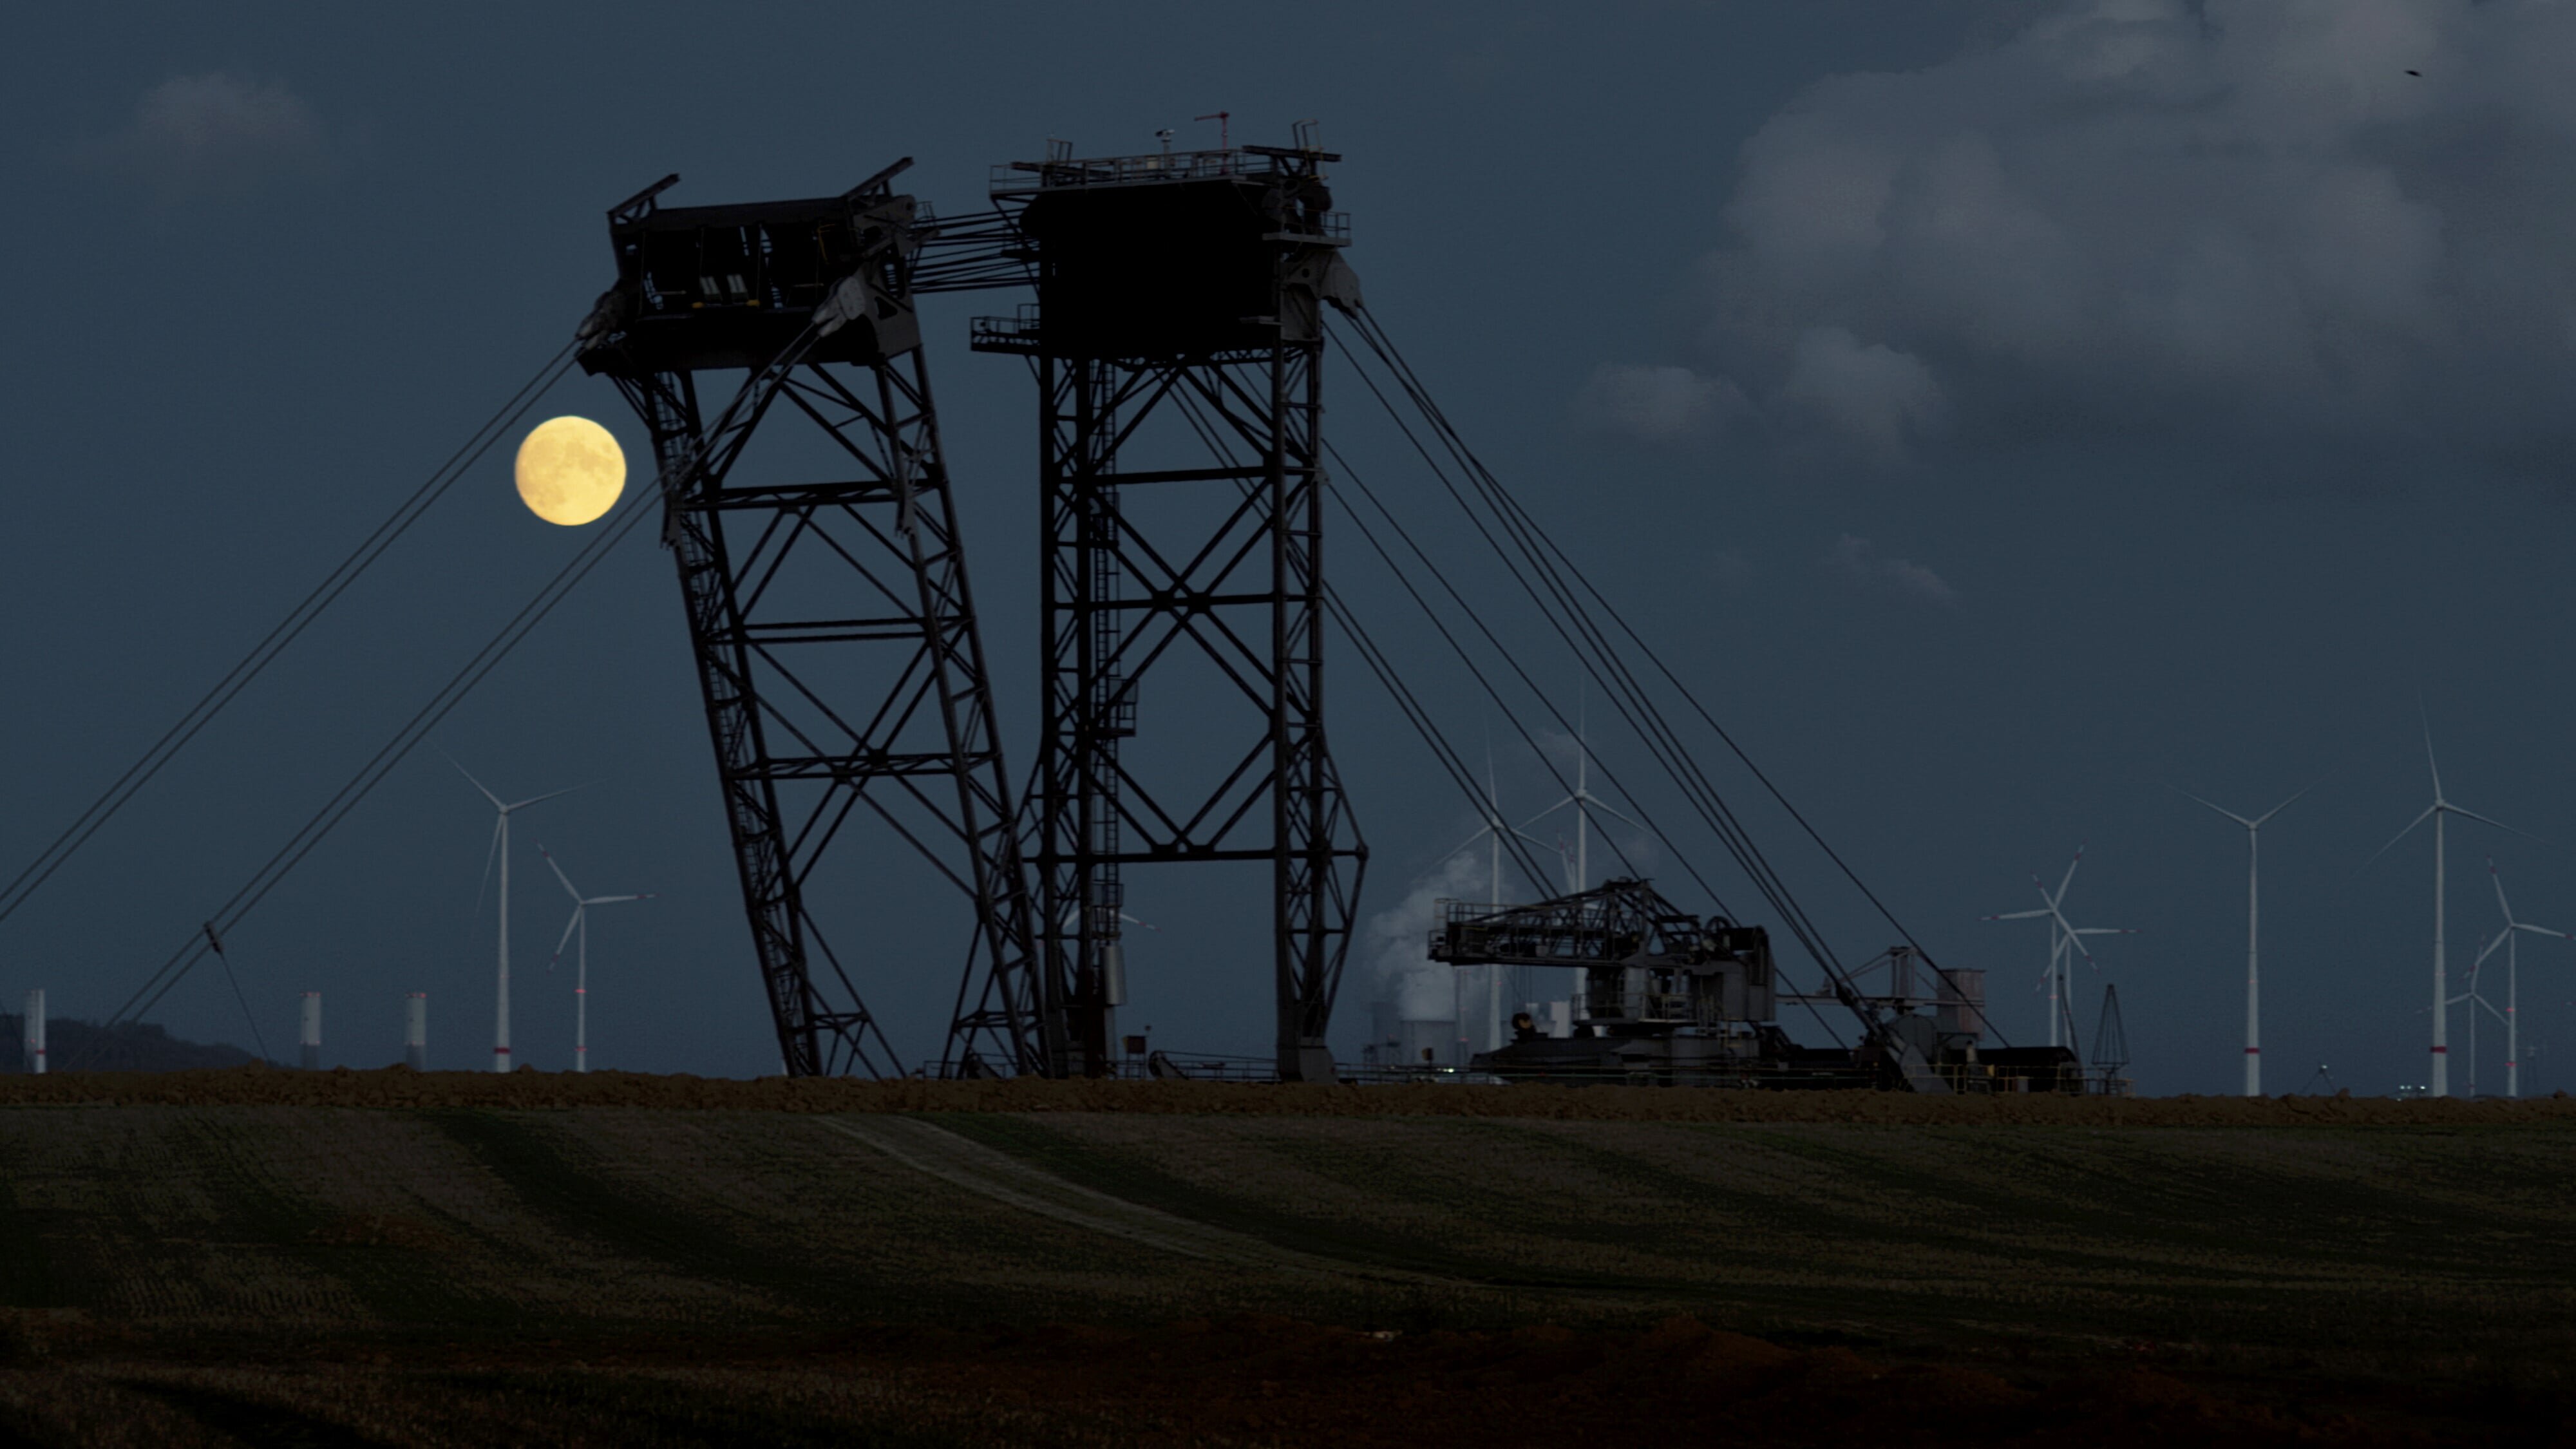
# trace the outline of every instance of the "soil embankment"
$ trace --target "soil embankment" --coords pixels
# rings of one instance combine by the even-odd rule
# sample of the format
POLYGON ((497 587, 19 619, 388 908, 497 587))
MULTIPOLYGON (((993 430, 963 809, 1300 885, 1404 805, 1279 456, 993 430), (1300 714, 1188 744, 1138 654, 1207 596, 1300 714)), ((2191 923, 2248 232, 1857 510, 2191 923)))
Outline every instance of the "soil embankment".
POLYGON ((1752 1092, 1611 1086, 1346 1086, 1130 1081, 887 1081, 770 1077, 747 1080, 629 1073, 417 1073, 404 1068, 302 1072, 254 1067, 155 1073, 60 1073, 39 1077, 0 1077, 0 1106, 333 1106, 394 1109, 546 1109, 609 1107, 715 1111, 1003 1113, 1095 1112, 1333 1117, 1401 1116, 1722 1123, 1822 1123, 1943 1126, 2224 1127, 2399 1126, 2425 1128, 2576 1122, 2576 1101, 2563 1092, 2535 1099, 2415 1100, 2338 1096, 2098 1098, 2020 1095, 1945 1097, 1873 1092, 1752 1092))

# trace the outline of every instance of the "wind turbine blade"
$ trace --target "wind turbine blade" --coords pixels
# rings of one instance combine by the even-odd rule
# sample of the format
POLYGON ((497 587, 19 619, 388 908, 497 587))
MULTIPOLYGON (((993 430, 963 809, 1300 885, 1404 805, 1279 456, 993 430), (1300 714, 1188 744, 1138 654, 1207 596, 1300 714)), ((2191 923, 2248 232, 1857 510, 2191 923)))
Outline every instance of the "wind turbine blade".
POLYGON ((479 921, 480 904, 484 894, 488 890, 494 862, 497 857, 502 837, 502 823, 497 819, 487 852, 487 857, 481 878, 478 882, 478 890, 472 920, 479 921))
POLYGON ((1978 918, 1982 921, 1995 921, 2029 919, 2043 917, 2052 914, 2047 908, 2020 912, 1988 915, 1978 918))
POLYGON ((2071 882, 2073 876, 2080 865, 2086 846, 2080 843, 2056 893, 2056 899, 2061 900, 2071 882))
POLYGON ((593 781, 550 792, 513 803, 504 808, 514 811, 589 787, 599 782, 593 781))
POLYGON ((2316 784, 2311 784, 2255 819, 2248 828, 2257 828, 2317 788, 2316 784))
POLYGON ((578 904, 582 903, 582 899, 549 851, 540 843, 539 850, 541 856, 566 890, 569 897, 578 904))
POLYGON ((2509 926, 2497 933, 2478 954, 2471 966, 2472 974, 2497 949, 2505 943, 2512 935, 2513 927, 2509 926))
POLYGON ((584 907, 595 905, 638 901, 653 899, 650 894, 629 894, 580 899, 579 904, 584 907))
POLYGON ((2451 813, 2460 815, 2467 819, 2474 820, 2545 845, 2554 843, 2541 837, 2456 806, 2445 803, 2439 807, 2451 813))
POLYGON ((2086 933, 2078 931, 2052 906, 2049 913, 2055 920, 2058 928, 2069 938, 2068 944, 2090 964, 2095 959, 2077 938, 2086 933))
POLYGON ((549 971, 553 968, 582 922, 584 906, 577 903, 554 952, 547 963, 549 971))
POLYGON ((2175 793, 2235 822, 2250 829, 2261 823, 2256 820, 2249 820, 2194 794, 2174 787, 2167 787, 2175 793))
POLYGON ((1472 834, 1450 851, 1437 856, 1433 862, 1411 879, 1417 882, 1440 868, 1494 831, 1495 826, 1487 825, 1472 834))
POLYGON ((1516 829, 1521 829, 1530 824, 1534 824, 1568 805, 1575 804, 1576 800, 1574 796, 1569 795, 1535 815, 1524 821, 1516 829))
POLYGON ((2422 695, 2419 690, 2419 716, 2437 803, 2442 799, 2442 791, 2434 749, 2429 727, 2429 717, 2426 711, 2422 695))
POLYGON ((1595 796, 1590 802, 1593 809, 1629 825, 1633 828, 1642 831, 1646 828, 1596 797, 1595 796))
POLYGON ((497 808, 506 808, 496 795, 485 787, 451 756, 447 756, 442 748, 440 752, 449 762, 471 785, 497 808))
POLYGON ((2070 932, 2077 935, 2140 934, 2139 928, 2084 928, 2070 932))
POLYGON ((2357 875, 2384 854, 2414 829, 2443 807, 2437 804, 2429 807, 2362 863, 2355 873, 2357 875))
POLYGON ((2512 925, 2511 929, 2538 935, 2561 939, 2576 940, 2576 935, 2540 926, 2517 922, 2512 925))
POLYGON ((2516 921, 2501 884, 2500 872, 2493 859, 2489 856, 2487 863, 2503 917, 2509 929, 2516 921))

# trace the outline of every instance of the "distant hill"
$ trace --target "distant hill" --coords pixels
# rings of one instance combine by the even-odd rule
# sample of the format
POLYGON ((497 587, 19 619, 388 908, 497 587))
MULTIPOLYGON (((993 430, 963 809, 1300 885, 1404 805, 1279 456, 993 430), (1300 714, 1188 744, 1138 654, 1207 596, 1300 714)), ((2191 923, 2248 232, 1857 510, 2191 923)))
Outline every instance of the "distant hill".
MULTIPOLYGON (((154 1072, 237 1067, 255 1060, 253 1053, 228 1044, 195 1042, 172 1037, 158 1024, 126 1023, 109 1029, 75 1019, 51 1018, 47 1019, 47 1064, 52 1071, 82 1070, 154 1072)), ((26 1073, 23 1015, 0 1015, 0 1074, 26 1073)))

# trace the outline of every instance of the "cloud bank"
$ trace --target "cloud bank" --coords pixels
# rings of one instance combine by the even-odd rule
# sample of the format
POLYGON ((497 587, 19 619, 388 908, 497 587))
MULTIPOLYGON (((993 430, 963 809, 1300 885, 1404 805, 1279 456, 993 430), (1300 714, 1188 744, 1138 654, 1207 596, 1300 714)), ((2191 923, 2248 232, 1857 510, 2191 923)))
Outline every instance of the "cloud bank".
POLYGON ((1657 443, 1741 422, 1779 445, 1828 446, 1883 466, 1938 448, 2103 433, 2308 435, 2366 443, 2400 438, 2496 454, 2554 458, 2576 432, 2563 421, 2576 353, 2576 92, 2562 72, 2576 45, 2576 5, 2512 0, 2067 0, 1994 46, 1918 72, 1831 77, 1774 115, 1743 148, 1720 239, 1688 291, 1689 366, 1602 368, 1580 401, 1597 426, 1657 443))
POLYGON ((1904 559, 1881 556, 1868 538, 1842 534, 1826 555, 1827 565, 1835 574, 1856 587, 1906 602, 1947 607, 1957 603, 1957 590, 1928 567, 1904 559))
POLYGON ((138 181, 165 201, 244 194, 278 181, 312 178, 329 173, 337 161, 334 140, 310 105, 285 87, 215 72, 166 80, 141 96, 133 114, 117 131, 85 148, 83 158, 97 169, 138 181))

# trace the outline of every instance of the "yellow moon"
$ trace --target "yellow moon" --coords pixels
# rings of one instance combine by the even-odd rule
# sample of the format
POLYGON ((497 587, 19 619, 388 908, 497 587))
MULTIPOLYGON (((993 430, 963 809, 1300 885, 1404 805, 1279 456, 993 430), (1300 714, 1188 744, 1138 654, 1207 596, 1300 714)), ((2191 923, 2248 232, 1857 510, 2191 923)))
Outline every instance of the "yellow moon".
POLYGON ((591 523, 611 510, 622 494, 626 472, 625 458, 614 437, 601 425, 582 417, 564 416, 548 420, 532 430, 516 452, 515 485, 523 502, 539 518, 558 525, 575 526, 591 523))

